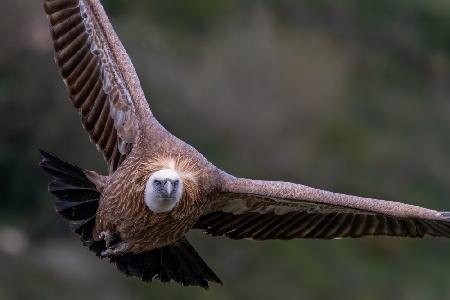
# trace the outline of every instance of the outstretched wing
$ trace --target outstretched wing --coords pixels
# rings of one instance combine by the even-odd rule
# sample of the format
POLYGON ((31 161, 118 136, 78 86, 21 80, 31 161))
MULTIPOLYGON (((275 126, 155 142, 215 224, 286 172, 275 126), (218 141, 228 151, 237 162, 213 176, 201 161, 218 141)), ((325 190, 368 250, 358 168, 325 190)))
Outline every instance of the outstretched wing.
POLYGON ((442 237, 450 237, 450 213, 436 211, 402 203, 339 194, 320 190, 301 185, 283 182, 274 182, 243 179, 225 176, 222 191, 216 193, 210 197, 210 208, 196 223, 195 228, 201 229, 212 235, 217 236, 223 235, 233 239, 240 239, 247 238, 256 240, 305 238, 328 239, 347 237, 357 237, 375 235, 422 237, 426 235, 442 237))
POLYGON ((71 101, 80 114, 83 126, 88 131, 91 141, 96 144, 97 148, 103 155, 108 164, 110 173, 114 172, 125 158, 139 137, 139 130, 144 122, 149 120, 151 113, 132 64, 108 19, 99 0, 44 0, 44 7, 49 19, 51 35, 53 40, 55 51, 55 60, 69 92, 71 101))

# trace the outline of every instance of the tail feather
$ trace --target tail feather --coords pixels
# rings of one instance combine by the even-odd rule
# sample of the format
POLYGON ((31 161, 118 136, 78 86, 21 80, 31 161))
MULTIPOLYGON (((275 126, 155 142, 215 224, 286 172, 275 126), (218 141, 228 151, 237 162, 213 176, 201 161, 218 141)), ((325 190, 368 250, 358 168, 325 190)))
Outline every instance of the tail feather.
POLYGON ((177 245, 179 250, 179 261, 181 261, 194 270, 192 271, 196 276, 200 275, 209 281, 213 281, 221 284, 221 280, 218 277, 209 267, 186 239, 184 239, 177 245))
POLYGON ((118 269, 127 276, 135 276, 146 282, 151 282, 154 278, 164 282, 169 282, 171 279, 185 286, 193 285, 202 287, 206 289, 209 287, 208 282, 214 282, 222 284, 221 280, 218 277, 208 266, 189 243, 185 238, 177 243, 137 254, 128 254, 121 256, 112 257, 111 262, 115 263, 118 269))
MULTIPOLYGON (((43 158, 40 165, 44 170, 55 178, 49 185, 49 191, 56 196, 55 209, 61 216, 68 220, 71 229, 80 236, 83 244, 100 257, 101 252, 106 249, 106 243, 102 241, 95 241, 92 234, 101 193, 96 188, 95 184, 90 181, 82 169, 63 161, 40 149, 43 158)), ((212 271, 185 238, 173 244, 137 254, 129 254, 111 257, 109 261, 116 265, 119 271, 128 276, 135 276, 146 282, 158 279, 164 282, 174 281, 186 286, 190 285, 208 288, 208 282, 222 283, 216 274, 212 271)))

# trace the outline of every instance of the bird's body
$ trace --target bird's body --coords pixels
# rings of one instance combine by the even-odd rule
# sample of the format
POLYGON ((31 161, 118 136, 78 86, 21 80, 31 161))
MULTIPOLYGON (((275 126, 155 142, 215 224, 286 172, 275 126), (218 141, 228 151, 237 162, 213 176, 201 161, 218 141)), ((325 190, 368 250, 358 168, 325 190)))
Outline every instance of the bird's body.
POLYGON ((419 237, 429 236, 450 237, 450 214, 406 204, 334 193, 292 183, 252 180, 233 177, 213 165, 194 148, 169 133, 154 117, 149 107, 132 64, 98 0, 44 0, 44 7, 48 16, 55 50, 55 59, 68 90, 73 104, 81 116, 82 124, 108 164, 109 174, 105 176, 70 165, 45 152, 40 166, 56 178, 49 186, 49 190, 57 196, 56 210, 69 221, 72 228, 87 247, 101 257, 107 257, 124 273, 150 282, 154 277, 164 281, 174 280, 185 285, 197 285, 208 288, 208 281, 221 282, 184 237, 192 229, 198 229, 214 236, 224 236, 234 239, 253 239, 258 240, 303 238, 326 239, 380 235, 419 237))
POLYGON ((215 186, 215 182, 207 179, 217 177, 215 168, 204 160, 204 165, 200 166, 196 161, 192 161, 189 156, 180 156, 181 151, 171 152, 166 149, 162 151, 163 155, 153 155, 162 152, 131 153, 129 158, 121 166, 119 171, 107 178, 107 182, 101 196, 99 208, 97 214, 94 236, 98 239, 101 232, 109 230, 118 233, 121 239, 131 243, 131 251, 140 252, 164 246, 175 242, 184 236, 192 227, 206 207, 207 201, 207 195, 215 186), (163 214, 156 213, 148 209, 144 201, 144 193, 147 181, 150 175, 161 169, 174 169, 177 173, 182 174, 185 190, 189 190, 189 193, 184 193, 179 203, 173 210, 163 214), (201 172, 208 164, 211 172, 201 172))

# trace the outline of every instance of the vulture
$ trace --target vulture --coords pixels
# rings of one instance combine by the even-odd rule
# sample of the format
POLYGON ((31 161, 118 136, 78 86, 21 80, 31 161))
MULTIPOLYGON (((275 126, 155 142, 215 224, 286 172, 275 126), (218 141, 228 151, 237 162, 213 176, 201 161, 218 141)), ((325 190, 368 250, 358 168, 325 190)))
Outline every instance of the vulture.
POLYGON ((435 237, 450 237, 450 212, 442 212, 402 203, 353 196, 325 191, 294 183, 245 179, 232 176, 212 164, 193 147, 172 135, 156 120, 149 107, 133 65, 112 26, 99 0, 44 0, 44 8, 49 20, 56 62, 74 108, 78 111, 83 127, 106 161, 109 174, 103 175, 69 164, 42 150, 41 167, 55 178, 48 186, 49 191, 56 196, 55 210, 67 220, 72 230, 80 236, 82 243, 98 256, 114 263, 120 272, 148 282, 156 279, 165 282, 174 281, 185 286, 193 285, 208 288, 211 282, 222 284, 219 278, 194 249, 185 236, 191 230, 200 230, 212 236, 223 236, 232 239, 268 240, 273 239, 331 239, 362 236, 435 237))

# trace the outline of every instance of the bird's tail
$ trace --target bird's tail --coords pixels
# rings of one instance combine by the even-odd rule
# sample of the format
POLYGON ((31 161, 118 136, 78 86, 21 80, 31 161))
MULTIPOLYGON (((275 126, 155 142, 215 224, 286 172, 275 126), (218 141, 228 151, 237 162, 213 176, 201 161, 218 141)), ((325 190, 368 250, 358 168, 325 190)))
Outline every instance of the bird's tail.
MULTIPOLYGON (((106 243, 102 241, 95 241, 92 234, 95 223, 95 219, 101 193, 97 190, 96 186, 86 175, 87 171, 63 161, 40 149, 42 159, 39 165, 49 174, 56 178, 48 184, 49 191, 56 196, 55 208, 58 213, 68 221, 72 230, 80 236, 83 244, 100 257, 101 252, 106 250, 106 243)), ((186 239, 184 238, 174 244, 136 254, 129 254, 111 257, 110 262, 114 263, 121 272, 128 276, 135 276, 144 281, 150 281, 157 279, 166 282, 173 280, 185 286, 192 285, 208 288, 208 282, 222 283, 217 275, 212 271, 186 239)))
POLYGON ((173 280, 185 286, 199 286, 207 289, 209 286, 208 282, 214 282, 222 284, 221 280, 218 277, 209 267, 185 238, 173 244, 137 254, 128 254, 121 256, 115 256, 111 258, 111 262, 115 263, 120 271, 128 276, 135 276, 146 282, 152 281, 152 279, 158 279, 163 282, 167 282, 173 280))

